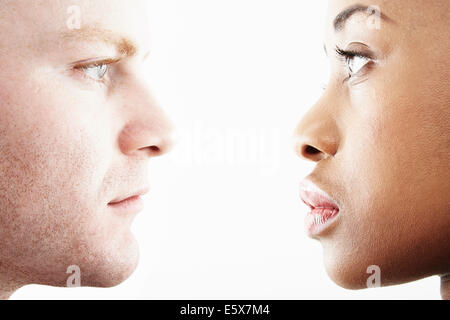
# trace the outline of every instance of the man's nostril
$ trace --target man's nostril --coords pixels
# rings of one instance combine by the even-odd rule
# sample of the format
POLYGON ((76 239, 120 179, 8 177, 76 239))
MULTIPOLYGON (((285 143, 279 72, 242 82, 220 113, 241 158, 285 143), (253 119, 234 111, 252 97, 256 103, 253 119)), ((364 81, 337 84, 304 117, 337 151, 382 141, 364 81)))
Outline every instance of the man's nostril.
POLYGON ((139 151, 143 151, 147 152, 150 156, 158 156, 162 154, 161 148, 155 145, 150 145, 152 146, 147 146, 139 149, 139 151))
POLYGON ((153 145, 154 146, 149 146, 148 148, 153 156, 158 156, 162 154, 162 151, 160 147, 153 145))

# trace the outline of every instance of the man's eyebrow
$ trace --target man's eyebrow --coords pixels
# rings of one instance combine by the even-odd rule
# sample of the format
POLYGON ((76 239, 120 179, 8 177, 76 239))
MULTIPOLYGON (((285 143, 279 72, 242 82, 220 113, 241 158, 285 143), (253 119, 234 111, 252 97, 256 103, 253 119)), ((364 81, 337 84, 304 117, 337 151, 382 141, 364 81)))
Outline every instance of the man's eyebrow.
POLYGON ((67 32, 62 33, 62 39, 65 40, 88 41, 95 42, 104 42, 108 44, 114 45, 117 49, 120 55, 123 55, 129 57, 135 56, 138 50, 136 44, 132 40, 128 38, 115 33, 113 31, 95 26, 85 26, 79 29, 74 29, 67 32))
POLYGON ((374 14, 384 20, 390 22, 394 21, 384 14, 375 6, 368 6, 357 4, 345 9, 336 16, 334 20, 333 24, 335 31, 340 31, 344 28, 346 23, 354 14, 362 12, 367 14, 369 16, 374 14))

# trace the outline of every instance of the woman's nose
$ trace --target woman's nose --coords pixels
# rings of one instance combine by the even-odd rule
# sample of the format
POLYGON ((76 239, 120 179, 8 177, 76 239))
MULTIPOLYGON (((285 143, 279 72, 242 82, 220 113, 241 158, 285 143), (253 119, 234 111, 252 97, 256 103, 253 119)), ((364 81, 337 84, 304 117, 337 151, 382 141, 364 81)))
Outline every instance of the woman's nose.
POLYGON ((317 103, 303 118, 297 126, 295 130, 294 137, 295 151, 301 158, 312 161, 317 162, 333 156, 337 153, 339 146, 339 132, 334 114, 330 107, 324 104, 323 100, 317 103))

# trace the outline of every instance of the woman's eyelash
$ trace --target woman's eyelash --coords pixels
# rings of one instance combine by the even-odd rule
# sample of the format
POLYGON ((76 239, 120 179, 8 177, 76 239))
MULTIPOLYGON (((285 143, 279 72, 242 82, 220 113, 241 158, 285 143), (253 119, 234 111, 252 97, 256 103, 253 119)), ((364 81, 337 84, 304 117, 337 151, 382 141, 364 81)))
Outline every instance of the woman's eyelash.
POLYGON ((336 46, 335 51, 338 55, 339 57, 344 58, 352 58, 357 57, 369 59, 373 59, 373 55, 369 53, 359 52, 361 51, 348 50, 344 50, 336 46))
POLYGON ((347 72, 347 76, 343 79, 343 83, 347 81, 353 77, 359 74, 367 67, 372 66, 375 61, 374 54, 370 51, 366 51, 344 50, 336 46, 335 51, 338 55, 338 59, 342 61, 344 64, 347 72))

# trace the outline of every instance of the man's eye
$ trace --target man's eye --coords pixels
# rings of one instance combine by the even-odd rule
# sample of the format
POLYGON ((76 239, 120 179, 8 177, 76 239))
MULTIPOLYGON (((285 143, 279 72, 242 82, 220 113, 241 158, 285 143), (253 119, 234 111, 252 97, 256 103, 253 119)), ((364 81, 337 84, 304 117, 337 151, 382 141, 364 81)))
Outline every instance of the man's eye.
POLYGON ((104 77, 108 70, 108 65, 106 64, 101 64, 97 65, 88 66, 80 68, 81 72, 82 71, 89 77, 96 81, 102 81, 103 77, 104 77))

